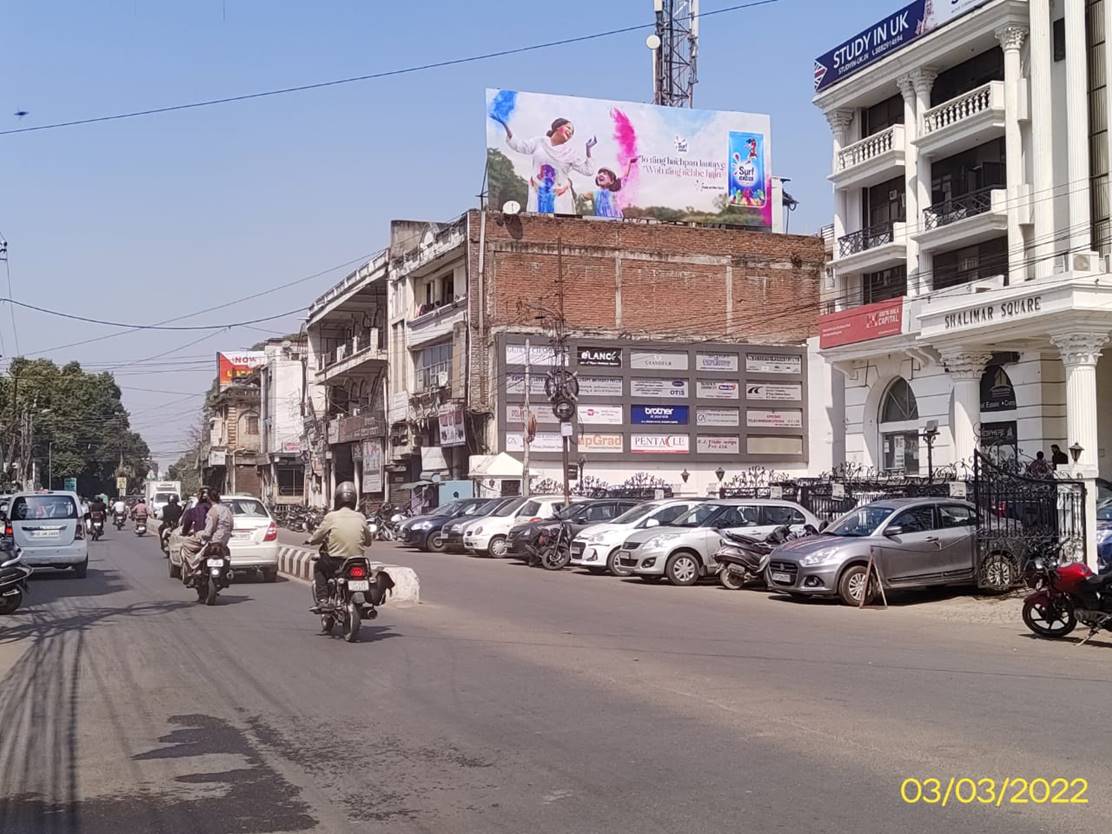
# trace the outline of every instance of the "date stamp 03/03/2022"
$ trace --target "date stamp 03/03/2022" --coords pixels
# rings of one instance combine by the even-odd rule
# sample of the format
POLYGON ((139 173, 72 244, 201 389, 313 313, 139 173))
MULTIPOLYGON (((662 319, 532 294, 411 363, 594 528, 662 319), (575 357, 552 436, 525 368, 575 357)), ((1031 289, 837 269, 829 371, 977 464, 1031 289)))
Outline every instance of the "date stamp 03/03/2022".
POLYGON ((955 805, 973 805, 1001 807, 1005 805, 1088 805, 1088 780, 1084 778, 1044 777, 950 777, 906 777, 900 784, 899 792, 901 801, 910 805, 930 805, 944 807, 955 805))

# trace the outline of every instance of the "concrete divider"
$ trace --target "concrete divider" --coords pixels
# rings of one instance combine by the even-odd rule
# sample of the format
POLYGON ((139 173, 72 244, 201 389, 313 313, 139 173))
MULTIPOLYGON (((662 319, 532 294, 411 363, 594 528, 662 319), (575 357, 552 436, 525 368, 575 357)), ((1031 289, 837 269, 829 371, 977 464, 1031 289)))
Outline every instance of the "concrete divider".
MULTIPOLYGON (((393 604, 407 605, 420 603, 420 589, 418 576, 412 568, 371 561, 372 567, 386 569, 395 585, 386 602, 387 607, 393 604)), ((316 551, 307 548, 281 544, 279 548, 279 572, 288 576, 307 581, 312 581, 312 557, 316 555, 316 551)))

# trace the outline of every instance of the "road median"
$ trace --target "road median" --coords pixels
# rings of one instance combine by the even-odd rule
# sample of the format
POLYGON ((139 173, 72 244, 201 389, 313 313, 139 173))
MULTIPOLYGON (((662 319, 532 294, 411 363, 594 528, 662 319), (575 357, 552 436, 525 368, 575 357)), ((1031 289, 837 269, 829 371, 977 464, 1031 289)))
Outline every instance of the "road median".
MULTIPOLYGON (((412 568, 371 561, 371 566, 387 570, 395 585, 387 601, 387 605, 414 605, 420 603, 420 586, 418 576, 412 568)), ((279 572, 292 578, 308 581, 312 579, 312 559, 317 552, 309 548, 283 544, 279 548, 279 572)))

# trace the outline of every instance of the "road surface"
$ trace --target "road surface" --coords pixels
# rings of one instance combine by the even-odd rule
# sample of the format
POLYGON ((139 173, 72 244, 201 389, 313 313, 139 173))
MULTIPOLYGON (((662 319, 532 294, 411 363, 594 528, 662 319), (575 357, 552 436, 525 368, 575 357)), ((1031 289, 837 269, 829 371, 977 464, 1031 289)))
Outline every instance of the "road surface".
POLYGON ((207 609, 168 576, 155 540, 111 531, 94 547, 89 577, 37 579, 28 606, 0 627, 0 817, 1 832, 200 832, 444 832, 991 831, 1106 831, 1112 820, 1107 776, 1112 739, 1107 713, 1112 680, 1112 645, 1052 643, 1029 639, 1021 625, 964 625, 931 619, 906 606, 874 612, 776 600, 757 592, 728 592, 713 586, 679 589, 572 573, 550 574, 513 563, 376 548, 378 558, 415 567, 422 578, 422 606, 385 609, 356 646, 317 633, 306 586, 295 581, 237 583, 207 609), (1089 805, 908 806, 899 797, 901 780, 910 776, 1087 778, 1089 805))

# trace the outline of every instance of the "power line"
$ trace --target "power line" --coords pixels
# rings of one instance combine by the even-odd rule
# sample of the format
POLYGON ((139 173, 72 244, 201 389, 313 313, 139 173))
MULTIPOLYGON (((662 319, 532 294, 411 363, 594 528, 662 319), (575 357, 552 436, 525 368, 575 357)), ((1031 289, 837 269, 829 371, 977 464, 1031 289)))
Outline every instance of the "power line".
MULTIPOLYGON (((134 111, 0 131, 0 136, 86 125, 252 100, 276 96, 309 91, 410 74, 586 42, 642 30, 655 28, 655 22, 638 24, 595 33, 491 52, 331 80, 250 93, 157 107, 134 111)), ((775 3, 779 0, 755 0, 703 13, 697 17, 704 18, 775 3)))
POLYGON ((213 330, 220 330, 270 321, 296 314, 304 311, 304 307, 265 317, 243 321, 212 325, 146 325, 125 323, 102 320, 49 309, 18 301, 10 297, 0 298, 0 302, 7 302, 14 305, 46 314, 71 320, 100 325, 127 328, 133 330, 184 331, 213 330))

